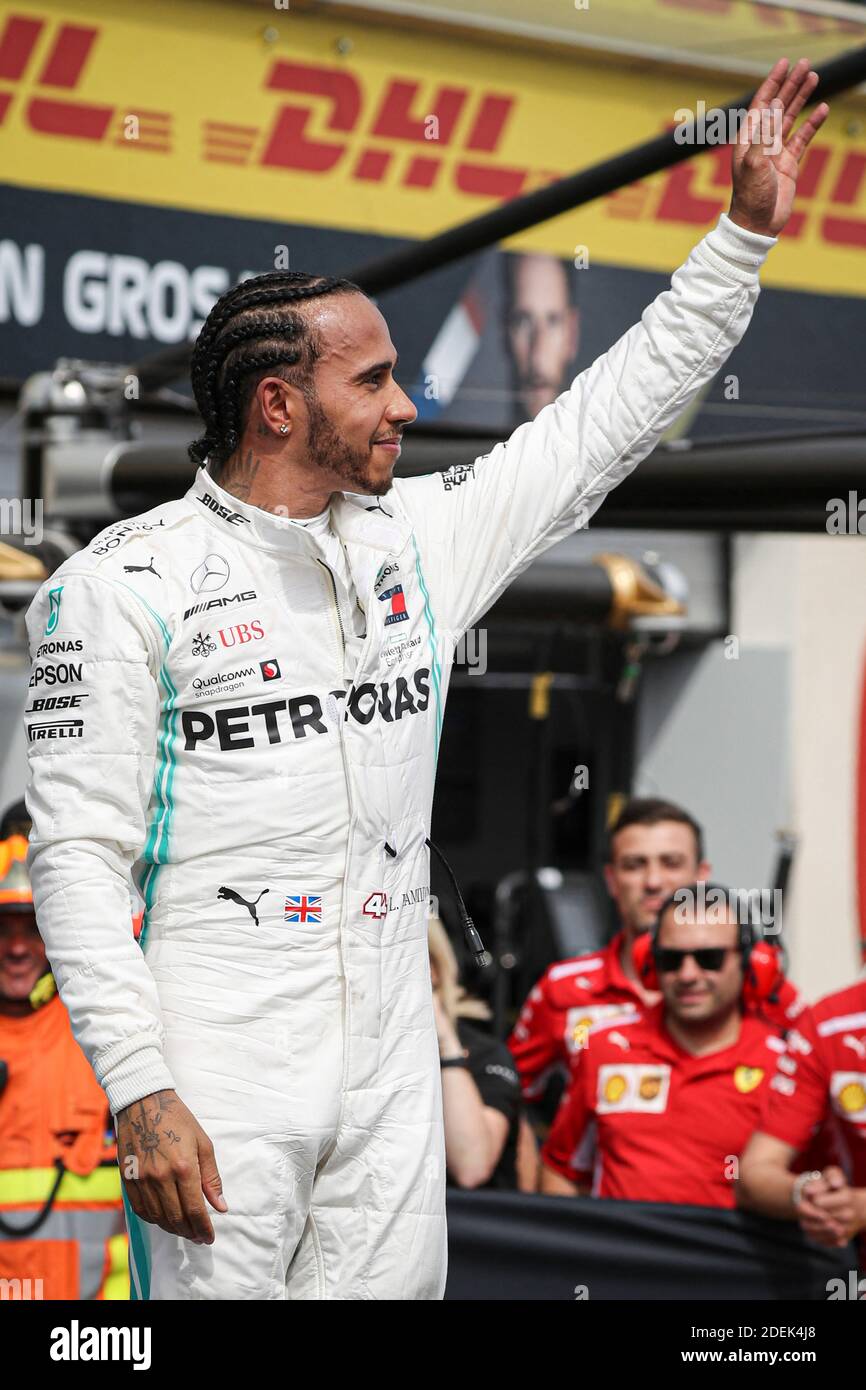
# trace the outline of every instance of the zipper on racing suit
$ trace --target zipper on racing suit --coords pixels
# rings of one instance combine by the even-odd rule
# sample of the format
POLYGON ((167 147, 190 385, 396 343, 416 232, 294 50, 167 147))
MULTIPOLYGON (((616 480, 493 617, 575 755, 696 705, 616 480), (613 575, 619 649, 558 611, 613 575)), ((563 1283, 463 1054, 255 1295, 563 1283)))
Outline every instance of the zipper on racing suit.
POLYGON ((318 562, 326 571, 330 579, 336 613, 338 621, 343 656, 345 656, 346 640, 340 607, 335 575, 328 565, 320 558, 316 557, 318 562))
MULTIPOLYGON (((343 950, 343 937, 348 915, 348 892, 349 868, 354 837, 354 814, 351 779, 347 761, 343 733, 338 724, 338 734, 346 788, 349 819, 343 880, 342 903, 337 945, 339 965, 343 983, 343 1049, 339 1106, 333 1144, 322 1159, 319 1166, 323 1167, 336 1149, 342 1125, 349 1071, 349 1023, 350 1019, 349 982, 343 950)), ((345 661, 346 639, 335 574, 323 559, 315 558, 328 575, 339 628, 343 661, 345 661)), ((348 718, 347 706, 354 689, 354 679, 348 687, 343 708, 341 712, 343 722, 348 718)), ((370 638, 371 630, 368 624, 364 639, 370 638)), ((363 647, 357 661, 360 667, 363 647)), ((346 678, 341 672, 341 682, 346 678)))

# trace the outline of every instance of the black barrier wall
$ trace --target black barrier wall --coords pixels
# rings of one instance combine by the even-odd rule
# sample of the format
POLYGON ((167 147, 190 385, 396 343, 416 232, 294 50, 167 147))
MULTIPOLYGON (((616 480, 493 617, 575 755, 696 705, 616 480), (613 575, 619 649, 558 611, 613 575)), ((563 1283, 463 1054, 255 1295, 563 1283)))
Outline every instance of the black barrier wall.
POLYGON ((857 1257, 854 1247, 830 1251, 805 1242, 794 1223, 771 1222, 745 1214, 711 1208, 533 1196, 505 1193, 448 1191, 449 1250, 447 1300, 578 1300, 827 1300, 841 1288, 831 1280, 842 1280, 845 1290, 856 1284, 857 1257))

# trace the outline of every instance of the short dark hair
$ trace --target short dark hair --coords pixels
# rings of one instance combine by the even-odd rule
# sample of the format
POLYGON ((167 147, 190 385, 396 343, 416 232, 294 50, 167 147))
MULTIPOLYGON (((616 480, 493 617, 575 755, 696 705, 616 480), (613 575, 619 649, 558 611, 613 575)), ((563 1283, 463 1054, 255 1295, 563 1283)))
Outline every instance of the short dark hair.
POLYGON ((578 273, 571 262, 551 254, 540 252, 508 252, 503 254, 501 260, 502 266, 505 312, 504 316, 507 323, 511 315, 516 295, 516 283, 519 270, 527 257, 539 257, 548 259, 558 265, 562 273, 569 308, 576 310, 579 306, 579 288, 578 273))
POLYGON ((303 390, 308 389, 320 348, 307 316, 297 310, 310 299, 341 293, 364 293, 350 280, 310 275, 302 272, 278 271, 244 280, 216 301, 200 332, 192 354, 191 381, 196 403, 205 425, 205 433, 188 447, 190 458, 200 464, 207 458, 219 467, 238 449, 253 391, 264 373, 280 376, 303 390))
POLYGON ((0 841, 9 838, 13 835, 21 835, 26 838, 30 836, 31 820, 24 799, 21 800, 7 807, 0 822, 0 841))
POLYGON ((631 798, 625 805, 608 831, 606 860, 609 864, 613 859, 613 845, 615 837, 623 830, 632 825, 653 825, 670 821, 687 825, 692 831, 695 839, 697 863, 704 859, 703 831, 698 822, 683 808, 672 802, 659 798, 631 798))

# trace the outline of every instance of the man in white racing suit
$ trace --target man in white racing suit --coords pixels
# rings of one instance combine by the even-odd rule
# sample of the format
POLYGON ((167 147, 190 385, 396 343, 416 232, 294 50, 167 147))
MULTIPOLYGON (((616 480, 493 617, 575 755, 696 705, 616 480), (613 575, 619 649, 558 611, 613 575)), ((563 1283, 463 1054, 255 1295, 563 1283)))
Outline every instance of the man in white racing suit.
MULTIPOLYGON (((40 929, 71 1023, 115 1113, 127 1204, 134 1296, 167 1299, 439 1299, 444 1291, 446 1246, 441 1094, 427 951, 428 835, 442 719, 454 644, 538 554, 581 526, 719 369, 746 329, 759 292, 758 270, 790 212, 799 158, 827 112, 820 106, 778 155, 760 143, 735 146, 733 203, 634 327, 557 399, 486 457, 437 475, 391 482, 401 434, 416 412, 392 376, 397 356, 379 310, 349 282, 282 272, 243 282, 215 304, 195 347, 192 382, 207 432, 190 450, 202 466, 186 496, 105 530, 44 583, 27 615, 33 665, 25 722, 30 770, 27 804, 33 823, 29 862, 40 929), (141 946, 129 932, 129 871, 147 904, 141 946)), ((789 75, 782 59, 755 98, 764 108, 779 91, 790 125, 817 80, 801 62, 789 75)))

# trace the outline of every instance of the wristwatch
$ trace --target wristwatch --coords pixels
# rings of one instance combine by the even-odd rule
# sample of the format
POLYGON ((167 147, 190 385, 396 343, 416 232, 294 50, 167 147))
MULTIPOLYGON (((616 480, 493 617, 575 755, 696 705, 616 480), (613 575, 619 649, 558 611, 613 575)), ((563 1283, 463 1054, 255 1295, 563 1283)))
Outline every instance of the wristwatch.
POLYGON ((457 1067, 468 1068, 468 1053, 464 1050, 461 1054, 452 1057, 444 1058, 440 1058, 440 1069, 452 1067, 457 1067))
POLYGON ((810 1182, 819 1180, 824 1176, 820 1170, 803 1172, 796 1176, 792 1188, 792 1202, 795 1209, 799 1209, 803 1200, 804 1190, 805 1186, 810 1182))

